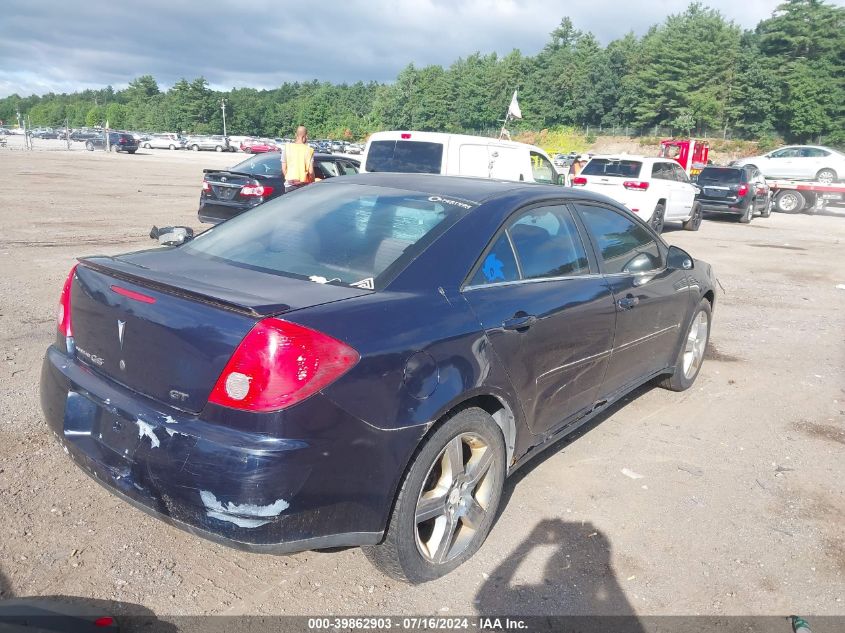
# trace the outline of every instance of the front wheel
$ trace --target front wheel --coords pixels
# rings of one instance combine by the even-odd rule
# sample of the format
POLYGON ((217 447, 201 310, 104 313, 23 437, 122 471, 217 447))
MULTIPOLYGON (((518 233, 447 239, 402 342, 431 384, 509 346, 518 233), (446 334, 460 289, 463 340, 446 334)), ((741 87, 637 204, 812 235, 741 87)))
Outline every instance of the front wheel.
POLYGON ((142 146, 146 149, 151 149, 151 145, 150 143, 146 143, 142 146))
POLYGON ((391 577, 412 583, 426 582, 447 574, 473 555, 487 537, 497 510, 504 481, 506 456, 502 433, 490 415, 478 408, 468 408, 457 413, 444 423, 422 447, 413 460, 399 491, 383 542, 377 546, 364 548, 364 552, 374 565, 391 577))
POLYGON ((223 150, 222 146, 219 146, 219 145, 215 147, 215 151, 218 152, 222 152, 223 150))
POLYGON ((775 207, 779 212, 792 214, 801 212, 805 205, 806 201, 804 197, 800 192, 791 190, 781 190, 775 198, 775 207))
POLYGON ((702 365, 709 338, 712 310, 710 303, 705 297, 700 302, 692 316, 684 338, 681 342, 673 373, 662 382, 660 386, 673 391, 683 391, 692 386, 696 379, 702 365))
POLYGON ((703 212, 700 203, 694 203, 691 217, 687 220, 683 222, 683 229, 690 231, 698 231, 702 222, 703 212))
POLYGON ((94 151, 94 146, 92 142, 88 141, 85 146, 88 151, 94 151))
POLYGON ((170 144, 169 147, 170 150, 175 150, 176 148, 174 144, 170 144))
POLYGON ((198 145, 195 144, 190 148, 194 151, 199 151, 199 149, 200 149, 198 145))
POLYGON ((658 203, 655 208, 650 221, 650 224, 654 231, 659 235, 661 234, 664 226, 665 210, 665 205, 662 203, 658 203))

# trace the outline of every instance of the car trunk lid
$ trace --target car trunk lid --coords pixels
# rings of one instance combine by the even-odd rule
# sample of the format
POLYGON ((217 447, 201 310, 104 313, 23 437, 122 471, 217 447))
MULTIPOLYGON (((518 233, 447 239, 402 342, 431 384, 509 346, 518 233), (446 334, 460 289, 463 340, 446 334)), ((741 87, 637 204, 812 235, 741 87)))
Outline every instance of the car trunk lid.
POLYGON ((260 318, 366 294, 365 290, 315 283, 241 268, 225 263, 187 255, 177 249, 159 250, 115 258, 99 257, 80 260, 71 292, 71 309, 76 357, 92 369, 139 393, 188 412, 197 413, 206 405, 212 387, 239 343, 260 318))

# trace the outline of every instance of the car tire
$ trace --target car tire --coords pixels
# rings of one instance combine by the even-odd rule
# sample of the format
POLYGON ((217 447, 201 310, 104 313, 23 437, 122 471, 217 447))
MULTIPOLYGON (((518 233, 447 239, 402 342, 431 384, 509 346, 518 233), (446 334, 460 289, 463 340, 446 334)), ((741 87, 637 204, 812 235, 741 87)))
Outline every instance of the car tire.
POLYGON ((382 572, 396 579, 415 584, 436 579, 450 572, 474 554, 485 540, 494 521, 501 496, 505 475, 506 454, 502 433, 491 416, 480 408, 466 408, 453 415, 432 434, 415 455, 399 489, 384 539, 379 545, 363 548, 365 555, 382 572), (457 468, 452 465, 457 461, 461 462, 457 468), (418 523, 417 516, 426 516, 418 523), (477 479, 472 483, 473 473, 477 479))
POLYGON ((739 222, 743 224, 749 224, 753 218, 754 212, 755 200, 753 199, 749 201, 749 202, 746 208, 743 213, 739 218, 739 222))
POLYGON ((200 148, 199 147, 197 144, 195 144, 191 146, 191 149, 194 151, 199 151, 200 148))
POLYGON ((826 168, 819 171, 816 175, 815 180, 823 184, 834 184, 837 180, 837 173, 832 169, 826 168))
POLYGON ((791 190, 782 190, 775 196, 775 208, 778 212, 793 214, 802 212, 806 202, 805 198, 800 192, 791 190))
POLYGON ((770 218, 773 206, 773 198, 770 193, 766 198, 766 203, 761 211, 761 218, 770 218))
POLYGON ((148 143, 146 143, 142 146, 146 149, 151 149, 151 145, 148 143))
POLYGON ((219 145, 215 147, 215 151, 218 152, 222 152, 223 150, 222 146, 219 146, 219 145))
POLYGON ((662 203, 658 203, 655 208, 651 217, 649 224, 658 235, 662 233, 665 222, 665 205, 662 203))
POLYGON ((684 335, 680 342, 679 349, 672 374, 665 378, 661 383, 661 387, 678 392, 689 389, 695 381, 703 363, 709 338, 712 316, 712 308, 710 302, 704 297, 694 311, 684 335))
POLYGON ((86 142, 85 146, 88 151, 94 151, 94 146, 92 142, 91 141, 87 141, 89 142, 86 142))
POLYGON ((135 154, 136 152, 136 150, 128 150, 128 153, 131 154, 135 154))
POLYGON ((703 217, 703 211, 700 203, 694 203, 691 217, 687 220, 683 222, 683 229, 689 231, 698 231, 700 227, 703 217))

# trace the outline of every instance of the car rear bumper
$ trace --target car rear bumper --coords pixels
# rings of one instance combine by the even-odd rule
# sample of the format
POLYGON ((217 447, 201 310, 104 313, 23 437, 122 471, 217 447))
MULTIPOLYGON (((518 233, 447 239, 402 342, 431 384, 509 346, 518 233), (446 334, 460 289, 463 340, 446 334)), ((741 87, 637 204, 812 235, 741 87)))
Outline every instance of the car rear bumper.
POLYGON ((198 536, 236 548, 255 552, 284 553, 319 548, 373 544, 381 540, 394 493, 407 459, 424 430, 419 427, 387 432, 365 424, 318 394, 290 410, 278 423, 288 437, 241 430, 212 421, 214 417, 184 413, 118 385, 51 345, 43 362, 41 381, 41 405, 49 427, 79 467, 104 487, 147 513, 198 536))
POLYGON ((697 198, 704 212, 738 214, 744 214, 751 202, 750 200, 739 200, 741 201, 731 200, 707 199, 697 198))
POLYGON ((198 213, 198 219, 203 223, 211 223, 216 224, 228 220, 249 210, 259 205, 261 203, 253 200, 246 202, 242 202, 210 201, 201 197, 198 213))

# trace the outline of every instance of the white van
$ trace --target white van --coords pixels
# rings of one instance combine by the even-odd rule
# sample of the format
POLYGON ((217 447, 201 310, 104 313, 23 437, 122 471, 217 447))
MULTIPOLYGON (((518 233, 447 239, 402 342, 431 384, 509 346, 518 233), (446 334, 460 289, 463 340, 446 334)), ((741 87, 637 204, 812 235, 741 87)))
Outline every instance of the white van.
POLYGON ((444 133, 409 131, 387 131, 372 134, 367 142, 361 162, 361 172, 430 173, 434 174, 467 176, 551 184, 563 184, 563 176, 559 175, 548 155, 540 148, 522 143, 475 136, 444 133))

